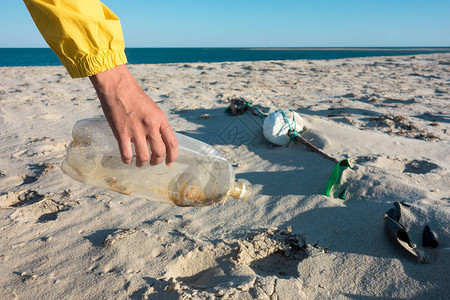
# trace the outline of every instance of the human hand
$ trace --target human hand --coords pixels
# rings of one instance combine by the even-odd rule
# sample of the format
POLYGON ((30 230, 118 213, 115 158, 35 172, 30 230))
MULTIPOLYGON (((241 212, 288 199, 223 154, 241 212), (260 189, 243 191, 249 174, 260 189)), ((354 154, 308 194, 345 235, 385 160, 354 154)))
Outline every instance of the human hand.
POLYGON ((166 155, 166 164, 171 165, 176 159, 178 155, 178 145, 177 140, 163 112, 157 105, 142 89, 125 65, 121 65, 89 77, 95 89, 100 100, 103 111, 108 122, 118 143, 123 163, 131 164, 133 156, 131 143, 134 144, 136 155, 136 166, 141 167, 145 165, 150 160, 150 165, 157 165, 161 163, 166 155), (152 152, 150 157, 148 149, 148 143, 152 152))

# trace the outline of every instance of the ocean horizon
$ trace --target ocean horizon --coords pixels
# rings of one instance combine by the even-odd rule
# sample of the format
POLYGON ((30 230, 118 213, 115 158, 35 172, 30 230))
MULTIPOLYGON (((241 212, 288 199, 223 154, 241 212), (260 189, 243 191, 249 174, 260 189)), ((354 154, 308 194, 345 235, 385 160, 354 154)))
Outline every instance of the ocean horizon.
MULTIPOLYGON (((314 60, 323 60, 358 57, 390 56, 428 54, 435 53, 450 53, 450 47, 306 47, 302 48, 296 47, 271 47, 225 48, 210 48, 205 47, 201 48, 127 48, 125 49, 129 64, 151 64, 174 63, 202 63, 236 61, 256 61, 279 60, 297 60, 301 59, 314 60)), ((50 48, 0 48, 0 67, 29 66, 56 66, 61 65, 59 59, 50 48)))

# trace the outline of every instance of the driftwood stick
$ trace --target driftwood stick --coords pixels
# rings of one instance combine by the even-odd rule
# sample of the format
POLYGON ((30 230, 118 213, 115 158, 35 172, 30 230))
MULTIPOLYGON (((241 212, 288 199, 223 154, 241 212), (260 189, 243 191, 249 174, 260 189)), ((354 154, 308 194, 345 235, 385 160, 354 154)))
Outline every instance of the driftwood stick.
POLYGON ((296 141, 301 143, 310 151, 317 153, 323 157, 336 163, 339 162, 338 160, 332 157, 321 150, 315 146, 303 137, 297 135, 295 138, 296 141))

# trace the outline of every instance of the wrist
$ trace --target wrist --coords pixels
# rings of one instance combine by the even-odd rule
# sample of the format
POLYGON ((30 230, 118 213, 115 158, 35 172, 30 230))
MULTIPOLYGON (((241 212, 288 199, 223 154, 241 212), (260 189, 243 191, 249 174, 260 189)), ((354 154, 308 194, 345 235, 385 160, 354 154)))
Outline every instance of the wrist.
POLYGON ((111 93, 111 91, 117 90, 122 85, 123 81, 128 79, 131 75, 126 65, 120 65, 115 67, 94 75, 88 77, 96 90, 97 94, 102 95, 107 95, 111 93))

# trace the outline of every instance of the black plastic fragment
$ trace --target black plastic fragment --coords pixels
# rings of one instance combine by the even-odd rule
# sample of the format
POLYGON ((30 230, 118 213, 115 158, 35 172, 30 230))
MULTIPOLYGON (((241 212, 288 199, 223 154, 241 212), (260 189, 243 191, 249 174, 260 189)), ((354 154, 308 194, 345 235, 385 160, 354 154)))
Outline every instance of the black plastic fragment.
POLYGON ((436 234, 432 231, 428 225, 426 225, 423 232, 422 239, 422 246, 424 247, 428 247, 437 248, 438 246, 438 240, 436 234))
POLYGON ((423 263, 427 262, 427 256, 425 252, 417 247, 411 240, 407 231, 407 230, 403 224, 401 224, 402 207, 411 207, 407 203, 395 202, 394 207, 385 213, 384 217, 386 230, 393 243, 398 247, 407 253, 411 254, 416 257, 416 258, 419 263, 423 263))

